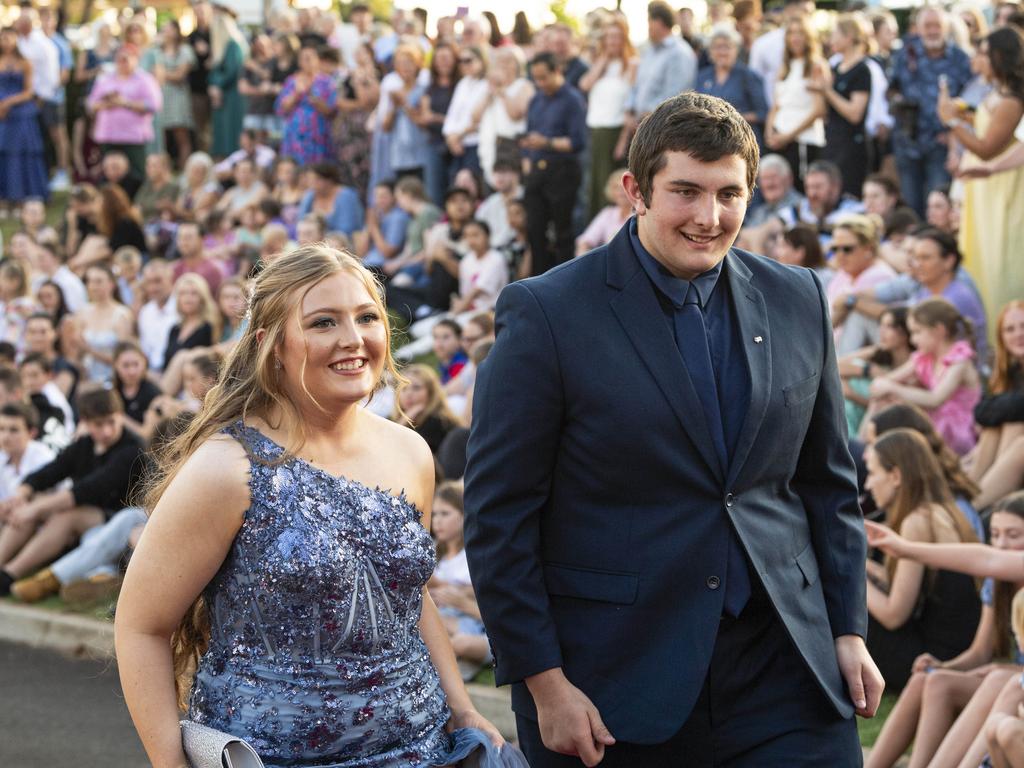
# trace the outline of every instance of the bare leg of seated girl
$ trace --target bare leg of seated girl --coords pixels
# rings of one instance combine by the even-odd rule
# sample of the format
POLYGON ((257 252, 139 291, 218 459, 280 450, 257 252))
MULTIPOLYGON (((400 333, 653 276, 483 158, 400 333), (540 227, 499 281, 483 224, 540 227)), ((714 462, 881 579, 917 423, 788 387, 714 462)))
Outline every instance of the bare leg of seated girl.
POLYGON ((914 739, 918 726, 921 710, 922 698, 928 673, 920 672, 913 674, 901 693, 898 700, 887 718, 865 763, 865 768, 891 768, 914 739))
MULTIPOLYGON (((1001 448, 999 455, 979 482, 982 491, 974 500, 974 507, 980 510, 989 506, 1008 494, 1020 488, 1024 472, 1024 434, 1021 434, 1001 448)), ((1014 423, 1014 427, 1020 426, 1014 423)))
POLYGON ((994 768, 1024 768, 1024 720, 1010 715, 1000 714, 992 717, 986 727, 986 736, 988 740, 989 752, 994 768))
POLYGON ((85 531, 104 522, 103 512, 95 507, 76 507, 69 510, 52 514, 38 529, 28 529, 7 525, 0 532, 0 562, 10 575, 19 579, 31 574, 52 562, 62 551, 76 542, 85 531))
MULTIPOLYGON (((1021 688, 1019 674, 1014 674, 1005 682, 990 711, 990 715, 1001 714, 1015 714, 1019 705, 1024 701, 1024 692, 1021 688)), ((942 763, 938 762, 938 753, 934 764, 936 768, 947 765, 951 768, 956 765, 960 768, 977 768, 987 753, 988 748, 984 723, 977 731, 966 753, 958 763, 952 760, 942 763)), ((946 744, 944 742, 939 754, 941 754, 946 744)))

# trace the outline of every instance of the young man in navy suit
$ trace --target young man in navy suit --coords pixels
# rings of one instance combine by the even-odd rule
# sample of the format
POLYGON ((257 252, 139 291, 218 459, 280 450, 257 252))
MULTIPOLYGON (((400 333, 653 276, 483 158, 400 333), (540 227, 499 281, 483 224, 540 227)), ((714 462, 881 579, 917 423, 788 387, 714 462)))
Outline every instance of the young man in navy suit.
POLYGON ((478 373, 466 482, 466 544, 474 584, 494 653, 498 684, 511 684, 520 742, 533 768, 576 766, 860 766, 861 754, 853 713, 870 718, 878 705, 884 683, 866 650, 865 541, 825 295, 815 274, 733 249, 757 175, 758 151, 754 133, 736 110, 721 99, 689 93, 665 101, 642 123, 634 139, 623 184, 636 213, 609 244, 536 278, 506 287, 498 302, 496 345, 478 373))

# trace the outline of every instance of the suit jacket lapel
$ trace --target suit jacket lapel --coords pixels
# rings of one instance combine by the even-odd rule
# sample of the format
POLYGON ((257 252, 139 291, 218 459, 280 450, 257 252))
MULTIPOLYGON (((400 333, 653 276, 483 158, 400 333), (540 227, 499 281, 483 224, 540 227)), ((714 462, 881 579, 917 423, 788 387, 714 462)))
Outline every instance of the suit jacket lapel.
POLYGON ((681 358, 671 330, 665 319, 653 287, 637 261, 627 237, 623 243, 621 231, 609 246, 609 282, 620 288, 620 292, 611 299, 611 307, 642 360, 668 401, 679 421, 720 483, 725 475, 716 453, 699 398, 681 358), (627 277, 630 266, 626 258, 632 259, 632 274, 627 277))
POLYGON ((729 469, 727 486, 733 487, 757 437, 766 412, 772 385, 771 346, 771 337, 766 306, 763 295, 751 282, 751 272, 734 252, 730 251, 726 258, 727 262, 726 269, 735 308, 741 347, 745 356, 751 385, 749 406, 743 424, 742 430, 729 469))

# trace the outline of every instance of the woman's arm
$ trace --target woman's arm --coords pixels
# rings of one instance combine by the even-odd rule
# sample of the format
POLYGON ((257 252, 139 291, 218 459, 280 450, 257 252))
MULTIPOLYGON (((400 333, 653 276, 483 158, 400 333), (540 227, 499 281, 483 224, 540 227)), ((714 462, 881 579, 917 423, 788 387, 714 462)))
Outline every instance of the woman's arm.
POLYGON ((1013 550, 1001 550, 984 544, 970 543, 940 544, 909 540, 881 524, 865 521, 869 546, 875 547, 896 557, 915 561, 929 567, 954 571, 980 578, 990 577, 1002 581, 1017 582, 1024 581, 1024 552, 1013 550))
POLYGON ((199 448, 178 473, 155 508, 130 563, 120 595, 115 623, 115 640, 120 676, 127 706, 152 765, 156 768, 181 768, 188 765, 181 747, 178 700, 175 689, 170 638, 188 609, 216 573, 225 558, 240 527, 249 503, 247 481, 248 463, 241 445, 224 438, 213 438, 199 448))
MULTIPOLYGON (((869 580, 867 584, 867 605, 870 615, 884 627, 893 630, 900 628, 912 615, 921 591, 925 570, 923 565, 913 560, 901 558, 897 563, 888 595, 877 587, 869 580)), ((915 512, 908 517, 903 526, 903 533, 908 540, 915 541, 926 540, 930 534, 928 523, 923 513, 915 512)))
POLYGON ((535 94, 535 88, 530 82, 523 80, 515 95, 509 96, 504 90, 499 92, 499 96, 504 102, 509 118, 514 121, 522 120, 526 116, 530 102, 535 94))
MULTIPOLYGON (((964 147, 982 160, 987 161, 993 159, 1009 147, 1013 140, 1015 131, 1024 113, 1024 104, 1018 99, 1011 97, 1002 97, 993 109, 987 132, 982 136, 976 136, 971 127, 962 120, 954 120, 950 125, 950 131, 964 147)), ((942 101, 940 97, 940 111, 942 106, 942 101)))
POLYGON ((994 609, 990 606, 984 604, 976 633, 969 647, 956 657, 943 662, 939 662, 938 666, 944 669, 957 670, 971 670, 988 663, 992 659, 996 645, 995 618, 994 609))
POLYGON ((834 108, 844 120, 855 125, 860 123, 864 117, 869 99, 869 91, 857 91, 852 93, 849 99, 845 98, 830 87, 824 91, 825 101, 834 108))

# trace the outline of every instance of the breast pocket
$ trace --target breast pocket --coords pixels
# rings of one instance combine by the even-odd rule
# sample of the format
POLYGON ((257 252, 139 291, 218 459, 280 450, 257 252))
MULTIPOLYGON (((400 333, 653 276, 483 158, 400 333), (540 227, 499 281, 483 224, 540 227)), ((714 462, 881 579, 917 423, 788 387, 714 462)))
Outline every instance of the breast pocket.
POLYGON ((783 388, 783 393, 785 405, 790 408, 796 407, 814 397, 818 390, 819 379, 819 375, 816 373, 808 377, 783 388))

